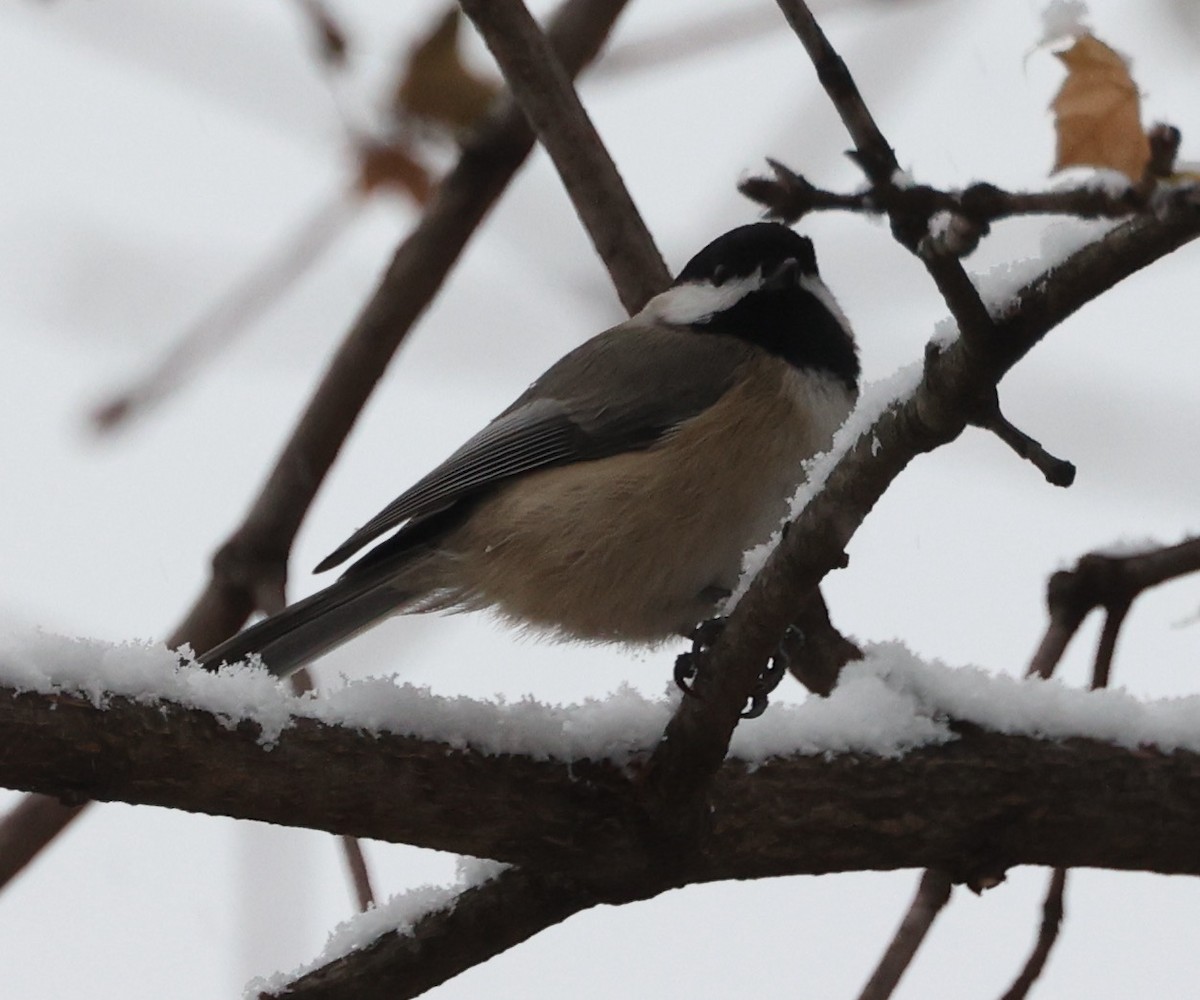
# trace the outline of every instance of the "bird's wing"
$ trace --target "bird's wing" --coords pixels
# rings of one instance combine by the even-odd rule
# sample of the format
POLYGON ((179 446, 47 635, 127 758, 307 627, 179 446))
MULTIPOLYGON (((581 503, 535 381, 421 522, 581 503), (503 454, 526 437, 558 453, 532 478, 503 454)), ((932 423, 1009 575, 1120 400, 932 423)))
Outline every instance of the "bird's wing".
POLYGON ((624 323, 586 342, 556 363, 513 404, 441 464, 368 521, 316 567, 317 573, 338 565, 377 537, 407 520, 432 514, 499 482, 541 468, 598 458, 648 447, 675 426, 713 404, 732 383, 737 366, 745 359, 748 347, 734 338, 676 330, 651 329, 624 323))

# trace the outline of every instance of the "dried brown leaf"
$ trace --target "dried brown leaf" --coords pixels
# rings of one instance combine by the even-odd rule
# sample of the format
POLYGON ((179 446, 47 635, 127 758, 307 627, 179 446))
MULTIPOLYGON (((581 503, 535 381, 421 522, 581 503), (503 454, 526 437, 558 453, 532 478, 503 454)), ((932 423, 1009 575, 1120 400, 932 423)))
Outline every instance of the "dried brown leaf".
POLYGON ((383 188, 401 191, 408 194, 420 205, 427 204, 433 192, 434 184, 426 167, 414 157, 410 151, 398 143, 362 142, 358 148, 358 175, 356 179, 357 189, 366 196, 383 188))
POLYGON ((394 106, 398 113, 410 115, 457 133, 467 131, 487 113, 500 88, 498 84, 473 75, 463 62, 459 42, 460 11, 456 6, 449 9, 431 33, 414 47, 395 95, 394 106))
POLYGON ((1090 34, 1080 35, 1071 48, 1055 55, 1067 66, 1068 75, 1051 105, 1056 117, 1057 151, 1054 172, 1072 166, 1086 166, 1114 169, 1123 173, 1135 183, 1141 179, 1150 156, 1149 144, 1140 119, 1140 96, 1127 62, 1120 54, 1090 34))

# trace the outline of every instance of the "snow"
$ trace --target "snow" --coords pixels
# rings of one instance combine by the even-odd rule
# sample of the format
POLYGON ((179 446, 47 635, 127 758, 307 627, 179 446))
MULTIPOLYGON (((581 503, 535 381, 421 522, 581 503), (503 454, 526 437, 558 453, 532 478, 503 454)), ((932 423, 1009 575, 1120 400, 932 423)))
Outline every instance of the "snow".
POLYGON ((494 879, 510 866, 493 860, 464 857, 458 860, 458 877, 452 884, 417 886, 334 926, 320 954, 311 961, 288 972, 278 972, 270 976, 255 978, 246 985, 244 996, 250 1000, 265 992, 271 994, 282 992, 288 985, 304 975, 369 945, 386 933, 411 934, 416 923, 425 915, 448 907, 452 909, 455 902, 464 892, 494 879))
POLYGON ((1040 235, 1040 252, 1023 258, 1019 257, 993 266, 980 273, 968 273, 990 314, 995 318, 1001 318, 1020 291, 1043 275, 1048 274, 1082 248, 1097 241, 1120 224, 1121 220, 1065 218, 1048 223, 1040 235))
MULTIPOLYGON (((783 523, 795 520, 813 497, 820 492, 835 467, 863 436, 873 432, 874 425, 886 410, 902 405, 917 390, 923 371, 923 363, 912 362, 884 378, 871 382, 862 388, 854 410, 836 433, 830 450, 815 456, 805 463, 805 479, 789 502, 789 511, 783 523)), ((765 541, 751 548, 744 554, 741 575, 737 586, 725 603, 723 613, 728 614, 739 602, 782 538, 782 525, 765 541)), ((876 454, 881 444, 872 437, 872 454, 876 454)))
MULTIPOLYGON (((213 713, 229 726, 248 720, 260 726, 260 743, 268 750, 294 720, 304 718, 370 732, 409 736, 490 754, 521 754, 544 760, 607 759, 622 765, 653 750, 681 695, 676 691, 655 700, 624 686, 605 697, 567 705, 542 703, 532 698, 490 701, 435 695, 427 689, 381 677, 345 682, 327 693, 296 695, 256 665, 236 665, 211 673, 155 644, 113 644, 35 633, 0 639, 0 684, 19 691, 78 693, 102 708, 114 694, 146 704, 172 703, 213 713)), ((1147 745, 1200 752, 1200 695, 1144 702, 1122 690, 1083 691, 1051 681, 1031 681, 921 659, 899 642, 868 644, 864 660, 847 667, 833 696, 792 704, 776 703, 760 720, 737 728, 728 756, 755 765, 776 757, 854 752, 895 757, 911 749, 953 740, 948 719, 967 721, 998 732, 1050 739, 1093 738, 1132 748, 1147 745)))
MULTIPOLYGON (((120 0, 112 4, 0 4, 0 65, 18 99, 4 101, 3 263, 0 467, 0 635, 19 624, 113 640, 164 634, 206 582, 211 553, 241 517, 334 348, 417 213, 397 198, 370 203, 330 256, 223 358, 126 435, 100 444, 78 433, 84 409, 110 386, 123 384, 346 177, 345 135, 293 4, 120 0)), ((1005 379, 1005 412, 1080 470, 1071 490, 1054 490, 982 430, 909 465, 850 543, 851 566, 827 578, 834 619, 860 636, 903 636, 919 654, 1019 670, 1045 627, 1045 577, 1110 539, 1144 533, 1170 540, 1195 522, 1200 456, 1192 443, 1200 405, 1188 375, 1200 365, 1190 288, 1200 259, 1199 244, 1167 257, 1071 318, 1005 379)), ((185 1000, 235 994, 250 976, 308 959, 352 903, 330 837, 153 808, 96 805, 3 893, 7 994, 27 1000, 169 996, 185 1000), (58 945, 65 903, 73 931, 69 956, 58 945)), ((391 367, 296 540, 290 598, 319 586, 306 572, 352 526, 455 448, 568 348, 624 316, 544 154, 535 152, 391 367)), ((590 73, 581 91, 659 245, 675 268, 718 233, 757 214, 733 188, 769 154, 831 190, 851 190, 863 177, 842 153, 850 143, 790 29, 764 8, 764 34, 677 58, 672 45, 721 7, 729 19, 751 17, 743 0, 706 0, 695 5, 633 4, 621 18, 614 52, 632 44, 655 54, 635 73, 590 73)), ((430 993, 441 1000, 496 996, 723 996, 753 983, 761 999, 795 995, 795 977, 763 975, 763 953, 788 954, 812 996, 854 996, 912 896, 910 873, 786 879, 690 888, 635 907, 592 909, 430 993), (755 930, 757 948, 744 949, 727 932, 730 916, 755 930), (818 913, 825 933, 797 934, 818 913)), ((1048 105, 1064 70, 1046 50, 1021 59, 1042 32, 1034 5, 986 4, 822 4, 818 13, 899 157, 922 180, 950 190, 980 178, 1014 190, 1043 188, 1055 148, 1048 105)), ((630 684, 654 702, 667 684, 667 656, 530 642, 479 616, 397 618, 327 658, 317 675, 394 671, 436 694, 571 703, 630 684)), ((1137 996, 1152 982, 1168 997, 1194 993, 1199 881, 1089 871, 1073 873, 1071 919, 1037 988, 1048 996, 1137 996)), ((915 258, 894 244, 882 219, 815 212, 797 227, 816 242, 823 276, 856 324, 867 382, 919 357, 945 307, 915 258)), ((1041 872, 1017 870, 1000 891, 950 907, 897 991, 897 999, 1000 995, 1027 944, 1044 888, 1041 872)), ((1196 4, 1090 0, 1096 31, 1135 56, 1145 121, 1172 120, 1194 160, 1196 4)), ((1173 627, 1200 607, 1200 577, 1140 597, 1123 630, 1116 674, 1144 699, 1195 692, 1196 629, 1173 627)), ((339 90, 351 122, 375 121, 399 53, 439 14, 437 2, 338 4, 354 38, 355 77, 339 90)), ((447 856, 397 845, 366 844, 373 878, 386 894, 451 878, 447 856)), ((1038 256, 1043 218, 997 224, 968 265, 1038 256)), ((1085 685, 1099 621, 1089 621, 1059 668, 1064 677, 1085 685)), ((748 733, 774 724, 783 702, 799 697, 790 682, 748 733)))
MULTIPOLYGON (((1088 244, 1096 241, 1119 223, 1107 219, 1093 220, 1070 218, 1050 223, 1041 235, 1041 248, 1038 254, 999 263, 982 272, 969 275, 990 314, 995 318, 1001 318, 1020 290, 1050 271, 1088 244)), ((923 361, 912 361, 886 377, 865 385, 854 410, 835 436, 834 444, 828 452, 815 456, 806 463, 806 478, 790 502, 788 521, 794 520, 820 490, 837 464, 862 436, 871 432, 877 419, 888 409, 903 404, 916 391, 923 373, 923 361)), ((743 559, 742 573, 737 586, 725 604, 725 614, 737 605, 781 539, 781 531, 776 531, 768 540, 748 550, 743 559)), ((930 342, 945 350, 958 338, 959 329, 951 316, 935 323, 930 342)), ((937 236, 936 214, 930 224, 930 232, 937 236)), ((873 438, 872 455, 878 453, 879 441, 873 438)))

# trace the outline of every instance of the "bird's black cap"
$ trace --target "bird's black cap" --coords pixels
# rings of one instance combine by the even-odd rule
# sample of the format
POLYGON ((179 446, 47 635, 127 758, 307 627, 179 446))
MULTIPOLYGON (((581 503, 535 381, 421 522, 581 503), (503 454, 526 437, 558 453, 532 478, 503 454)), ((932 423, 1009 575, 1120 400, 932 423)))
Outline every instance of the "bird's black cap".
POLYGON ((732 298, 720 308, 689 324, 696 332, 728 335, 750 342, 801 369, 828 373, 855 391, 860 369, 853 337, 830 293, 820 280, 812 241, 777 223, 757 223, 736 228, 712 241, 689 261, 673 284, 708 283, 718 287, 757 273, 762 280, 738 297, 732 298))
POLYGON ((813 242, 781 224, 764 222, 738 227, 715 239, 691 259, 676 278, 675 284, 708 280, 719 286, 730 278, 746 277, 758 270, 765 277, 777 271, 786 261, 794 260, 801 274, 818 274, 813 242))

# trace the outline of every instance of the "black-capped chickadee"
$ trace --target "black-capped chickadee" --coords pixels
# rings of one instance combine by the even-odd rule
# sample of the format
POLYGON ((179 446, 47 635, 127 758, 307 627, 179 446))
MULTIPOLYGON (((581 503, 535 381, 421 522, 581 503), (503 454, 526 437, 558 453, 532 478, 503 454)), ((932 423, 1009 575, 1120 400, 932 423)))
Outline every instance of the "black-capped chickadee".
POLYGON ((761 223, 740 227, 716 239, 693 258, 671 285, 634 316, 577 347, 547 370, 516 401, 450 457, 362 526, 316 568, 336 567, 382 534, 400 528, 353 563, 335 583, 248 628, 199 658, 209 666, 259 653, 272 674, 286 675, 393 613, 490 608, 522 627, 574 640, 652 643, 689 632, 713 613, 738 582, 744 552, 777 529, 810 457, 826 449, 856 400, 859 364, 849 324, 819 276, 812 243, 781 224, 761 223))

